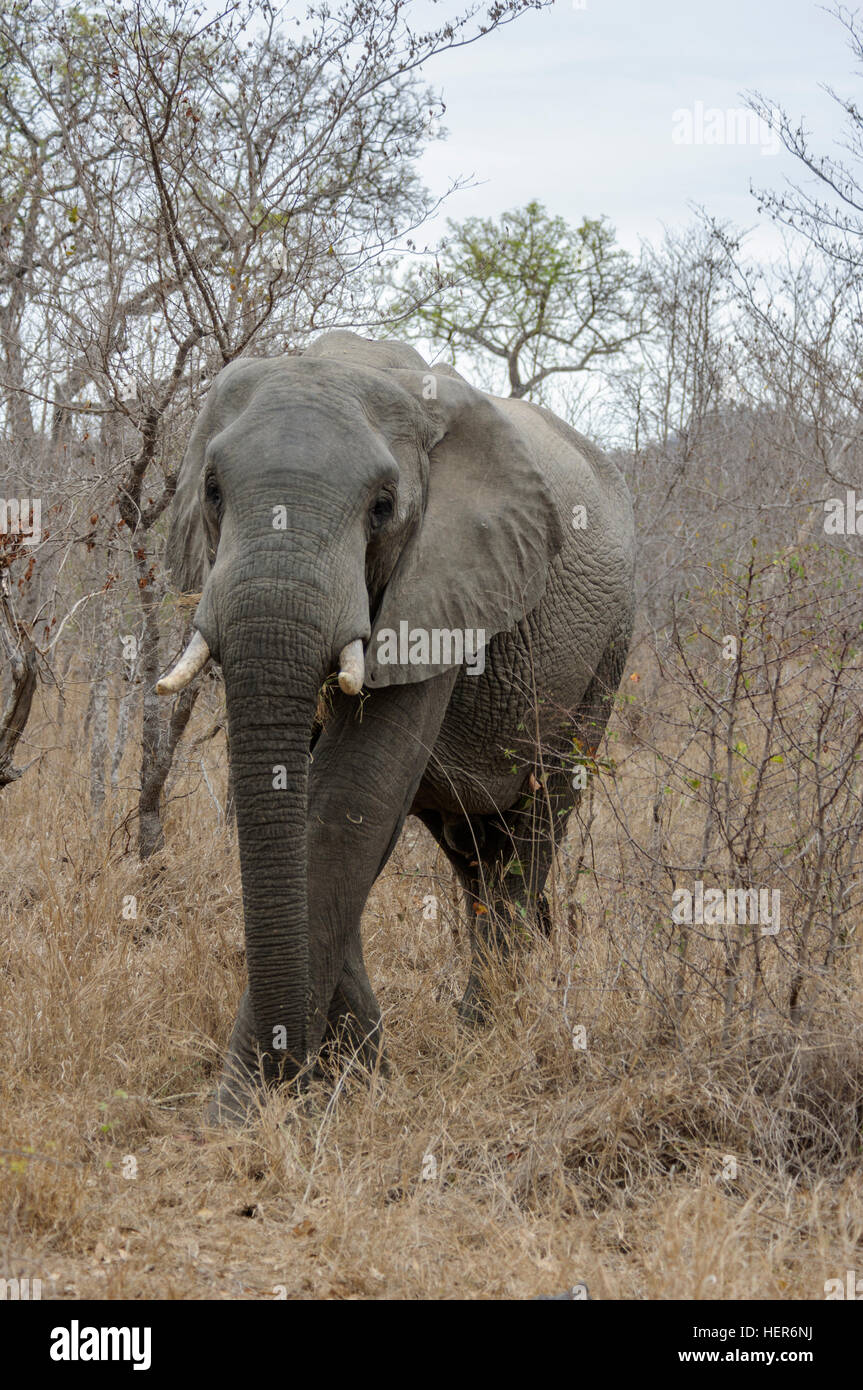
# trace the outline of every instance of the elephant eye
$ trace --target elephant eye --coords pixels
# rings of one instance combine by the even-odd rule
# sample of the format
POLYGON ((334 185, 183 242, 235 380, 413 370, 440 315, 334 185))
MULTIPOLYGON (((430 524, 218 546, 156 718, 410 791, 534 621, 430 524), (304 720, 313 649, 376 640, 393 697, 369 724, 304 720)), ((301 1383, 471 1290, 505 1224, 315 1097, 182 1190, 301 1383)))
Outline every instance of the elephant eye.
POLYGON ((215 478, 211 476, 206 479, 205 486, 205 497, 208 503, 214 510, 219 511, 222 505, 222 496, 221 491, 215 478))
POLYGON ((392 518, 394 510, 394 502, 390 493, 383 493, 376 500, 371 507, 369 515, 370 526, 373 532, 379 530, 386 522, 392 518))

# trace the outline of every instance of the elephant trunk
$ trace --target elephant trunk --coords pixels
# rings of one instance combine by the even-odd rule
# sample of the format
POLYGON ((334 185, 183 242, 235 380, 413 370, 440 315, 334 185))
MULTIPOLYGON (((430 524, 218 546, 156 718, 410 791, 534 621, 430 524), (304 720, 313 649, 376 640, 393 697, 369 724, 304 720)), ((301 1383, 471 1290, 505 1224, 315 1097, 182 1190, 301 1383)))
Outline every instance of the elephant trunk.
POLYGON ((220 653, 224 676, 241 870, 250 1001, 265 1083, 295 1075, 306 1058, 310 997, 306 831, 310 737, 319 689, 329 667, 327 643, 314 623, 288 613, 284 593, 262 579, 236 586, 227 610, 220 613, 220 653))

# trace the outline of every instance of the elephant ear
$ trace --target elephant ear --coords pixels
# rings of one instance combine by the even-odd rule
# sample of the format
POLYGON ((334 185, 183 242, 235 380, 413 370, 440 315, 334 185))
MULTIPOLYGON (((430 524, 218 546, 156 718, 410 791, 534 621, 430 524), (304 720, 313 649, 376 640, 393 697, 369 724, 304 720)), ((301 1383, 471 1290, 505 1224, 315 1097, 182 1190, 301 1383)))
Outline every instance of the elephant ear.
POLYGON ((166 549, 166 564, 174 588, 183 593, 201 593, 215 557, 204 523, 199 501, 199 482, 204 463, 205 449, 214 430, 206 404, 193 429, 180 467, 175 494, 172 505, 172 518, 166 549))
MULTIPOLYGON (((457 645, 449 642, 450 632, 487 644, 496 633, 510 628, 537 605, 545 589, 549 568, 563 541, 561 522, 545 479, 521 435, 500 406, 453 373, 394 370, 391 374, 421 407, 427 430, 428 478, 425 514, 397 563, 380 604, 366 658, 366 683, 373 688, 425 680, 463 661, 457 645)), ((466 647, 470 665, 481 666, 466 647)))

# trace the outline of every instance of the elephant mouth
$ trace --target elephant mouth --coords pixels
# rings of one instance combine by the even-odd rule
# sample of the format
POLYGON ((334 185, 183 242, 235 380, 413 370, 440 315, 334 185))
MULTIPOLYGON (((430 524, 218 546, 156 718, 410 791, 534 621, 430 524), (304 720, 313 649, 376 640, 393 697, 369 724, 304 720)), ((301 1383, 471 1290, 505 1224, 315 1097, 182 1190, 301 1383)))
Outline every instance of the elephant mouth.
MULTIPOLYGON (((156 687, 157 693, 161 695, 175 694, 185 689, 209 661, 211 654, 210 649, 203 635, 196 628, 186 648, 174 667, 159 680, 156 687)), ((338 665, 338 680, 341 691, 349 695, 358 695, 362 687, 365 675, 363 640, 356 638, 344 646, 340 653, 338 665)))

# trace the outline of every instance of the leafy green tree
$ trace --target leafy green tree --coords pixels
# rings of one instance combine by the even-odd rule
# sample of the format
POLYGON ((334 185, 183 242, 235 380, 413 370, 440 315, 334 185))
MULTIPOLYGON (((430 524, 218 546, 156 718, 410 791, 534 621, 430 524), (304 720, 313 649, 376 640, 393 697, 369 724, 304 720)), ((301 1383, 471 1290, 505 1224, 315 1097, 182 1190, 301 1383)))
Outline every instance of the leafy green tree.
POLYGON ((514 397, 537 396, 543 383, 553 376, 594 371, 647 331, 637 263, 616 242, 615 232, 606 219, 585 219, 577 228, 548 213, 541 203, 534 201, 499 218, 469 218, 462 222, 448 221, 449 236, 442 242, 433 269, 422 265, 388 272, 395 294, 392 312, 393 326, 447 349, 453 359, 460 348, 488 364, 488 359, 505 366, 509 392, 514 397))

